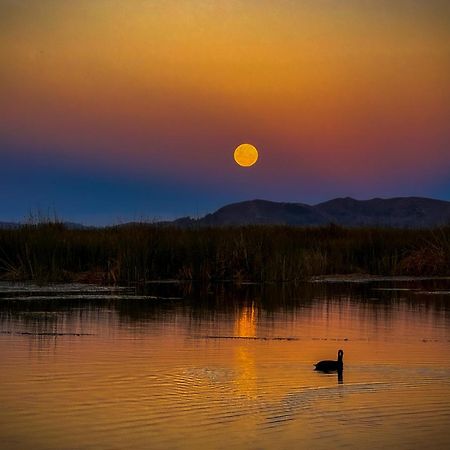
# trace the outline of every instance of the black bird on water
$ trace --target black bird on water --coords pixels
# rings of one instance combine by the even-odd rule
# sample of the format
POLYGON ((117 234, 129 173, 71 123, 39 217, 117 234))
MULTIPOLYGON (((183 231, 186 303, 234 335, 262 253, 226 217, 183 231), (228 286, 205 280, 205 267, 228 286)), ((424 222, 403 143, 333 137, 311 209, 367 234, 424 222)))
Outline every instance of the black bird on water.
POLYGON ((331 360, 325 360, 321 361, 316 364, 314 364, 315 368, 315 370, 325 372, 330 372, 335 371, 342 372, 343 368, 343 354, 344 354, 343 350, 339 350, 338 353, 338 357, 337 361, 331 360))

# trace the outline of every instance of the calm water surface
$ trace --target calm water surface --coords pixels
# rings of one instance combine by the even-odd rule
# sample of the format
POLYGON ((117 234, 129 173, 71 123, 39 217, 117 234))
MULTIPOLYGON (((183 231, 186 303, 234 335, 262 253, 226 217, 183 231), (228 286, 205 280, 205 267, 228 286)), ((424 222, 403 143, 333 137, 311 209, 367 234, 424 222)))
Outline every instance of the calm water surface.
POLYGON ((190 286, 171 284, 151 284, 139 292, 75 285, 46 287, 0 284, 0 448, 5 449, 186 449, 399 448, 450 448, 450 280, 384 281, 357 283, 310 283, 300 286, 190 286), (335 374, 314 373, 312 364, 321 359, 335 359, 338 348, 345 350, 343 380, 335 374))

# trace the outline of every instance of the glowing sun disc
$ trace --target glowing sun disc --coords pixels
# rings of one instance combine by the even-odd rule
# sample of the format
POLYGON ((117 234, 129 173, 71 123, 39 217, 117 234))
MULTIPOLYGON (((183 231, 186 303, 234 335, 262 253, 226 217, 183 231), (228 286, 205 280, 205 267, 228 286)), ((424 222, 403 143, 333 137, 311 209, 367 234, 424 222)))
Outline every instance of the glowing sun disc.
POLYGON ((245 167, 249 167, 255 164, 258 159, 258 151, 254 146, 250 144, 245 143, 240 145, 235 149, 234 154, 234 159, 239 166, 245 167))

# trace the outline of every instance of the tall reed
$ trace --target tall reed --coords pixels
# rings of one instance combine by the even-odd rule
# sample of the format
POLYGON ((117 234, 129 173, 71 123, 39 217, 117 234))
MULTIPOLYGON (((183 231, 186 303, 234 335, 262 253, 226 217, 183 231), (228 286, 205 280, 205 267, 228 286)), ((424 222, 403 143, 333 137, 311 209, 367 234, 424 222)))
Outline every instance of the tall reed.
POLYGON ((450 275, 450 227, 432 230, 415 230, 379 228, 346 228, 335 226, 308 228, 280 226, 255 226, 189 229, 145 224, 137 224, 107 228, 72 230, 59 223, 29 224, 15 230, 0 230, 0 277, 4 279, 41 281, 86 281, 98 283, 132 283, 158 279, 203 280, 214 281, 227 280, 265 282, 270 281, 297 281, 314 275, 360 273, 380 275, 450 275))

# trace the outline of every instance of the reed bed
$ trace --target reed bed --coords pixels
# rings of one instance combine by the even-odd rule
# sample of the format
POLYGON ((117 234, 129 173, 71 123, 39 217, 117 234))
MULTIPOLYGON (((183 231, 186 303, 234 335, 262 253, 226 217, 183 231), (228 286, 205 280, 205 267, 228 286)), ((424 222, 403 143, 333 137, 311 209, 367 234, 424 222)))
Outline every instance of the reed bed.
POLYGON ((209 281, 221 281, 228 280, 262 282, 283 281, 299 281, 318 275, 361 273, 379 275, 450 276, 450 227, 430 230, 375 228, 345 228, 332 225, 324 227, 305 228, 281 226, 254 226, 188 229, 147 224, 137 224, 95 229, 70 229, 59 223, 42 223, 11 230, 0 230, 0 278, 8 280, 32 280, 36 282, 71 281, 116 284, 125 284, 167 279, 209 281))

